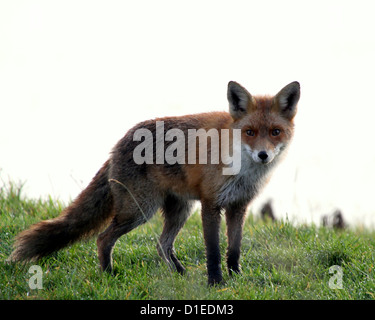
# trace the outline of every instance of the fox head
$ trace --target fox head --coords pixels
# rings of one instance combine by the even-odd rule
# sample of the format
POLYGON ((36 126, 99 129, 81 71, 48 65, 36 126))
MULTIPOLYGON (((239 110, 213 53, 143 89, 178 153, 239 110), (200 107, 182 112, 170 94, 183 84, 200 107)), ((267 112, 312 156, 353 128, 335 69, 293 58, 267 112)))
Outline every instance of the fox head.
POLYGON ((253 97, 246 89, 236 82, 231 81, 228 85, 228 91, 229 111, 233 119, 232 128, 241 129, 241 142, 243 151, 250 159, 256 163, 265 164, 271 163, 287 146, 293 135, 293 120, 297 110, 297 106, 300 96, 300 86, 298 82, 292 82, 279 91, 275 96, 257 96, 253 97))

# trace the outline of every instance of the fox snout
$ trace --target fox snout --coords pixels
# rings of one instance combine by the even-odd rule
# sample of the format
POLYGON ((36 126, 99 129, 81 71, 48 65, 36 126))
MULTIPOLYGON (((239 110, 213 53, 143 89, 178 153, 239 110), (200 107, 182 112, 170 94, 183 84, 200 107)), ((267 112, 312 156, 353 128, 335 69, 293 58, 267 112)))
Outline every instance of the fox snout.
POLYGON ((252 149, 247 145, 245 146, 245 150, 246 152, 255 163, 266 164, 272 162, 275 158, 280 152, 280 151, 284 149, 284 145, 283 144, 279 144, 273 149, 266 149, 260 150, 256 149, 252 149))
POLYGON ((267 163, 269 162, 268 157, 269 159, 268 153, 265 151, 260 151, 257 156, 261 161, 263 163, 267 163))
POLYGON ((252 152, 252 159, 257 163, 267 164, 271 162, 274 158, 276 154, 273 152, 269 150, 260 150, 262 151, 254 150, 256 151, 252 152))

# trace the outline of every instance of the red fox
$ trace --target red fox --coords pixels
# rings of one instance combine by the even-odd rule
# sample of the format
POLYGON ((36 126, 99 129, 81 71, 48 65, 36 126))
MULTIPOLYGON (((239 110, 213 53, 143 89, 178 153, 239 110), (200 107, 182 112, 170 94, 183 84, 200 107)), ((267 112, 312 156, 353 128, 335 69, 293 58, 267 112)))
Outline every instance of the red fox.
POLYGON ((112 250, 118 238, 149 220, 159 208, 164 215, 164 226, 158 244, 158 253, 169 266, 181 274, 186 271, 174 252, 175 238, 188 218, 194 201, 200 200, 204 240, 206 249, 208 284, 213 285, 222 282, 221 260, 219 238, 221 211, 225 210, 228 246, 226 257, 228 272, 240 273, 239 259, 243 225, 247 207, 267 181, 273 168, 280 160, 292 138, 294 130, 293 120, 295 116, 300 95, 300 86, 298 82, 290 83, 274 96, 253 96, 238 83, 231 81, 228 85, 227 97, 229 102, 229 112, 215 112, 155 119, 140 123, 134 127, 115 145, 109 158, 87 187, 57 218, 40 222, 19 234, 9 261, 36 260, 84 238, 99 234, 97 239, 98 255, 102 271, 112 272, 112 250), (202 150, 192 149, 188 144, 192 131, 205 130, 212 143, 206 145, 207 158, 215 161, 200 163, 202 150), (237 167, 232 174, 223 174, 230 158, 234 168, 236 155, 240 157, 237 167), (230 132, 225 140, 223 130, 230 132), (232 150, 231 154, 225 151, 226 147, 232 150), (214 144, 216 137, 220 143, 214 144), (222 156, 215 158, 215 153, 222 156))

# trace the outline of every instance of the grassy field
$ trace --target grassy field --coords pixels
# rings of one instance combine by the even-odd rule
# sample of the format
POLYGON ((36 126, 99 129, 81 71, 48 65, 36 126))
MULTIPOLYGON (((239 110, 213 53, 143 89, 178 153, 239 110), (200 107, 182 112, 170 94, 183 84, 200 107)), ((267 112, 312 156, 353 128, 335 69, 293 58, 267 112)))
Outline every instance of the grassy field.
MULTIPOLYGON (((29 273, 30 264, 6 264, 5 261, 11 251, 11 247, 16 234, 31 224, 41 220, 57 216, 65 205, 51 199, 45 201, 24 198, 21 192, 23 188, 10 184, 0 190, 0 299, 184 299, 374 299, 375 291, 374 266, 375 232, 360 229, 339 231, 321 227, 303 225, 295 226, 287 221, 265 223, 249 215, 245 225, 241 261, 243 274, 229 277, 223 262, 225 284, 211 288, 207 286, 204 246, 199 211, 193 214, 176 240, 176 251, 181 261, 187 268, 187 276, 181 276, 170 271, 157 255, 156 242, 162 228, 162 219, 159 213, 147 224, 122 237, 117 243, 113 253, 116 276, 104 274, 99 271, 96 250, 95 239, 74 245, 38 262, 42 272, 42 289, 30 289, 29 280, 35 274, 29 273)), ((221 249, 224 257, 226 247, 225 224, 222 224, 221 249)))

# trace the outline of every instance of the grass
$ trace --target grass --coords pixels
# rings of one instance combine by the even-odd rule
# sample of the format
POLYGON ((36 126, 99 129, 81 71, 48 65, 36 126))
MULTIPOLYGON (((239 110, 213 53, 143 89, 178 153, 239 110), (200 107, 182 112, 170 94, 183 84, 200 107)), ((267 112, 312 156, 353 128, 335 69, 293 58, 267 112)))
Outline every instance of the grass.
MULTIPOLYGON (((162 228, 162 219, 159 213, 147 224, 122 237, 117 243, 113 254, 116 276, 100 273, 98 266, 95 239, 78 243, 36 263, 42 270, 43 289, 30 289, 29 280, 33 275, 28 272, 32 263, 24 264, 6 264, 5 260, 9 256, 14 238, 17 234, 31 224, 41 220, 57 216, 65 204, 52 199, 44 200, 29 199, 22 196, 22 186, 10 183, 0 189, 0 299, 82 299, 86 300, 99 299, 216 299, 374 299, 375 292, 374 267, 375 232, 363 229, 352 229, 341 231, 310 225, 295 226, 288 221, 270 222, 265 223, 249 215, 245 224, 241 258, 242 274, 231 277, 227 274, 223 258, 224 284, 214 287, 207 287, 204 247, 199 212, 195 212, 188 221, 178 237, 175 245, 178 256, 187 269, 187 273, 184 277, 171 272, 157 255, 156 242, 162 228), (330 266, 340 266, 342 273, 342 289, 333 289, 328 285, 331 278, 340 275, 330 273, 330 266)), ((226 246, 225 226, 223 222, 221 237, 221 249, 224 258, 226 246)))

